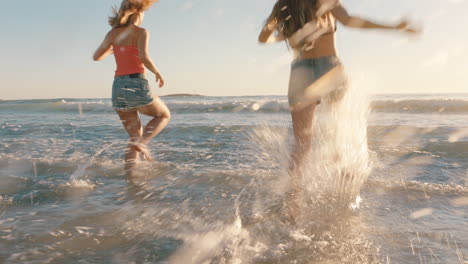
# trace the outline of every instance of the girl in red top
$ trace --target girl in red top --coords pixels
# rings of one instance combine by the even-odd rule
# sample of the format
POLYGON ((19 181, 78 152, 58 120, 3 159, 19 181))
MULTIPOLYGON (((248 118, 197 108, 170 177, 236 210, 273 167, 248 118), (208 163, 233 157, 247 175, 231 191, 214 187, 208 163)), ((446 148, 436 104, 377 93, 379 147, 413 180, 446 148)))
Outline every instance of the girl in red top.
POLYGON ((112 30, 107 33, 104 40, 95 53, 93 57, 95 61, 103 60, 109 54, 114 53, 117 66, 112 93, 112 103, 130 137, 130 142, 125 153, 125 169, 128 181, 133 182, 135 164, 139 152, 144 159, 151 159, 146 144, 154 137, 159 134, 168 123, 170 118, 170 111, 160 98, 151 94, 148 82, 144 75, 145 67, 155 75, 155 79, 161 89, 165 83, 161 74, 154 64, 148 52, 149 32, 145 29, 140 27, 144 17, 144 13, 156 0, 123 0, 119 10, 114 10, 114 14, 109 20, 112 30), (139 113, 154 117, 143 130, 139 113))

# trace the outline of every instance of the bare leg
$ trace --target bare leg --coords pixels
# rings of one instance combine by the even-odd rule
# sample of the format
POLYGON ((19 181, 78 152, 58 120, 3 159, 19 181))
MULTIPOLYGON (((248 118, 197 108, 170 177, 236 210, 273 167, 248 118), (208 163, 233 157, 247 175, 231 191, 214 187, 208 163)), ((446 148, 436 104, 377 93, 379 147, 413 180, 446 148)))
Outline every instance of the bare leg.
POLYGON ((302 167, 305 159, 311 148, 312 138, 312 128, 314 113, 317 104, 313 104, 300 110, 291 112, 294 134, 294 148, 290 158, 289 173, 291 180, 291 190, 288 194, 288 199, 287 204, 289 213, 289 217, 294 221, 300 213, 300 199, 302 195, 301 189, 302 167))
POLYGON ((159 134, 164 128, 168 123, 170 119, 170 111, 164 103, 159 97, 155 97, 152 103, 138 108, 136 109, 141 113, 153 117, 153 119, 149 121, 144 130, 142 136, 139 141, 139 143, 146 144, 153 138, 159 134))
POLYGON ((125 155, 125 171, 128 179, 131 183, 134 176, 134 172, 136 164, 136 160, 139 152, 147 159, 150 159, 144 145, 161 132, 164 127, 168 124, 170 117, 170 113, 166 105, 156 96, 151 104, 136 108, 135 110, 129 111, 117 111, 122 122, 130 138, 125 155), (154 117, 151 121, 150 120, 142 132, 142 124, 138 112, 154 117))
POLYGON ((136 149, 132 143, 136 142, 140 139, 142 134, 141 121, 139 117, 138 113, 135 109, 134 111, 117 111, 118 114, 130 138, 130 142, 127 147, 125 154, 125 172, 129 181, 133 176, 135 166, 138 153, 138 149, 136 149))
POLYGON ((312 137, 312 128, 314 113, 316 106, 315 104, 309 106, 298 111, 291 112, 294 134, 294 148, 291 156, 289 170, 292 175, 297 174, 301 167, 306 157, 309 152, 311 147, 312 137))

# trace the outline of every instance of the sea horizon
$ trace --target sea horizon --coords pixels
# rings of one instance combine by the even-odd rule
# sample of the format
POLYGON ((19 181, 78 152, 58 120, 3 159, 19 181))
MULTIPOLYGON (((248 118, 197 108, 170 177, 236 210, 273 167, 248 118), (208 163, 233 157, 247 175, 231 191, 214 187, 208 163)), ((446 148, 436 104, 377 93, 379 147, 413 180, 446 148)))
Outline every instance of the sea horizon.
MULTIPOLYGON (((176 93, 174 94, 158 95, 161 97, 185 97, 183 96, 190 97, 190 96, 197 97, 250 97, 271 96, 282 96, 286 97, 286 94, 267 94, 245 95, 209 95, 185 93, 176 93)), ((409 92, 407 93, 371 93, 366 95, 371 96, 386 96, 399 95, 403 96, 403 95, 426 96, 441 96, 445 95, 456 96, 468 96, 468 93, 451 92, 443 93, 417 93, 409 92)), ((0 101, 11 101, 32 100, 50 100, 75 99, 80 100, 93 99, 110 100, 110 97, 52 97, 48 98, 32 98, 0 99, 0 101)))

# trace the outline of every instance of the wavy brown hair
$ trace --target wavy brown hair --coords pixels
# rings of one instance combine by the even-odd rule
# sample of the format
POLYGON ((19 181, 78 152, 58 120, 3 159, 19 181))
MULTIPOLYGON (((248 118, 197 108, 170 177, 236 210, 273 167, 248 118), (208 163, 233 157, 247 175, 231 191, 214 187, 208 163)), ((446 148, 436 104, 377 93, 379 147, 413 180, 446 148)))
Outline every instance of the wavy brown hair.
POLYGON ((272 11, 270 15, 267 20, 268 22, 276 20, 278 26, 277 30, 283 34, 287 38, 291 37, 294 33, 305 25, 305 24, 314 19, 317 19, 316 14, 319 5, 317 0, 278 0, 274 6, 272 11))
POLYGON ((157 2, 157 0, 123 0, 119 9, 117 10, 114 6, 112 9, 113 15, 109 17, 109 23, 113 28, 124 27, 129 25, 134 22, 136 18, 140 13, 145 11, 149 9, 154 2, 157 2))

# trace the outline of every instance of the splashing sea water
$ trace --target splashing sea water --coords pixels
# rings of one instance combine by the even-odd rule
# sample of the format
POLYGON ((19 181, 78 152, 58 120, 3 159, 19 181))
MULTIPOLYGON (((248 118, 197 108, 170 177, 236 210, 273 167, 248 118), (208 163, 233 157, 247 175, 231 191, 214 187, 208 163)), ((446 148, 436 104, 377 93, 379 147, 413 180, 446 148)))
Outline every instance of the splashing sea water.
MULTIPOLYGON (((348 263, 464 263, 467 254, 466 223, 467 170, 466 153, 466 117, 457 112, 409 112, 402 109, 398 118, 395 108, 370 113, 365 97, 353 90, 338 104, 323 103, 317 109, 314 147, 306 165, 304 214, 295 226, 284 217, 283 210, 289 178, 286 172, 292 140, 286 99, 282 97, 212 98, 166 98, 177 114, 168 128, 150 146, 158 162, 139 164, 142 187, 127 189, 122 170, 122 157, 127 136, 106 101, 88 104, 84 101, 80 112, 78 103, 59 102, 52 115, 46 110, 20 108, 20 104, 35 105, 28 101, 2 110, 0 168, 0 261, 8 263, 348 263), (184 108, 184 99, 186 105, 200 105, 198 112, 192 113, 184 108), (363 199, 358 209, 349 208, 359 196, 363 199), (8 109, 17 115, 12 119, 8 109), (90 110, 90 105, 100 105, 90 110)), ((403 101, 407 103, 433 100, 422 96, 414 98, 384 96, 377 99, 383 102, 403 101)), ((439 103, 445 99, 433 98, 439 103)))

